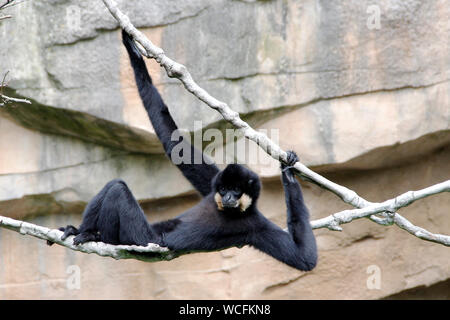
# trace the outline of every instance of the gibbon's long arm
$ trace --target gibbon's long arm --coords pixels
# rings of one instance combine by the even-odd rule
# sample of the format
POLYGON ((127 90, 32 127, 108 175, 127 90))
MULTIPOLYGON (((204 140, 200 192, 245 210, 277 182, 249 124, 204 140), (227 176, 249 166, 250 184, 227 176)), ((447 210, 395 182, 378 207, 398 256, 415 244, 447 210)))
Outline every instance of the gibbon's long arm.
MULTIPOLYGON (((256 248, 270 255, 276 259, 298 269, 305 271, 313 270, 317 263, 317 250, 315 238, 309 220, 309 213, 304 201, 300 185, 289 168, 286 170, 286 165, 282 164, 282 180, 284 189, 287 208, 287 218, 288 232, 284 231, 276 225, 270 222, 267 225, 263 237, 256 235, 252 244, 256 248)), ((294 152, 288 152, 288 162, 294 164, 298 159, 294 152)))
MULTIPOLYGON (((178 129, 168 109, 157 90, 154 86, 143 59, 130 36, 124 31, 122 31, 122 38, 130 59, 139 93, 147 113, 159 139, 162 143, 166 154, 173 163, 172 151, 174 147, 180 143, 184 144, 181 149, 185 151, 190 151, 190 161, 187 163, 175 163, 183 174, 203 197, 211 192, 211 182, 213 178, 219 171, 219 170, 209 157, 206 164, 205 160, 206 157, 202 152, 191 145, 181 136, 172 141, 172 133, 178 129), (200 158, 202 163, 196 163, 195 161, 199 162, 200 158)), ((181 152, 178 156, 183 157, 181 152)))

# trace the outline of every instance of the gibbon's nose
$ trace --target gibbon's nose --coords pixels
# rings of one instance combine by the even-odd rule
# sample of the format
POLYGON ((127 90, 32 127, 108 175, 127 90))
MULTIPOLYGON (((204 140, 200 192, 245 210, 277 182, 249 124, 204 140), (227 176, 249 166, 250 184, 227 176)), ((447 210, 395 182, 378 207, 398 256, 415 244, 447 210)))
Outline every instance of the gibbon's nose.
POLYGON ((233 208, 237 207, 238 203, 235 198, 231 193, 226 193, 222 198, 222 203, 224 207, 229 208, 233 208))

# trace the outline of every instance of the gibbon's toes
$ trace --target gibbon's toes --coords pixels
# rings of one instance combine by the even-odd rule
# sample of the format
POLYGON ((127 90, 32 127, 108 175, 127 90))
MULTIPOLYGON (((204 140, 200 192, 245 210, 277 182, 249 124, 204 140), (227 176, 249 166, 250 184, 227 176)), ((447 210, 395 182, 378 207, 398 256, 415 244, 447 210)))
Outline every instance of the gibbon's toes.
POLYGON ((82 235, 84 234, 80 234, 78 235, 73 239, 73 243, 74 245, 78 245, 83 243, 87 241, 86 240, 84 236, 82 235))
MULTIPOLYGON (((46 241, 46 242, 48 246, 51 246, 55 243, 49 240, 46 241)), ((65 227, 61 227, 57 229, 60 231, 63 231, 64 232, 66 228, 65 227)))
POLYGON ((82 244, 86 242, 94 241, 96 242, 100 241, 100 235, 96 232, 83 232, 85 233, 81 233, 76 236, 73 241, 74 245, 77 245, 82 244))
POLYGON ((68 226, 64 228, 60 228, 61 232, 62 231, 64 231, 64 233, 61 238, 63 241, 68 237, 72 235, 78 235, 79 233, 78 229, 73 226, 69 225, 68 226), (61 229, 65 229, 63 230, 61 230, 61 229))

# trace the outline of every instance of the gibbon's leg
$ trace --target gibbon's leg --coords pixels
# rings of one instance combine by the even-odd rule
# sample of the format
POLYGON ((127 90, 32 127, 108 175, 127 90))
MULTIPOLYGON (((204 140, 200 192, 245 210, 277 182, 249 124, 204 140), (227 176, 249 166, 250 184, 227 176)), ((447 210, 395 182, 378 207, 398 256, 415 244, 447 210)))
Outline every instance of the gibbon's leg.
POLYGON ((84 237, 89 233, 97 234, 97 227, 98 213, 102 205, 103 200, 105 197, 109 189, 114 185, 120 182, 120 180, 116 179, 107 183, 103 188, 88 204, 85 208, 83 214, 83 220, 79 228, 79 229, 71 225, 67 225, 64 229, 64 227, 58 229, 65 232, 62 237, 62 240, 64 240, 69 236, 74 235, 79 235, 81 231, 85 234, 84 237))
POLYGON ((112 244, 130 244, 145 245, 150 242, 154 242, 158 240, 155 233, 147 222, 145 215, 126 184, 121 180, 113 180, 106 185, 89 203, 86 208, 83 215, 83 220, 78 230, 72 226, 67 226, 63 239, 70 235, 77 235, 74 239, 74 244, 78 244, 90 241, 100 241, 112 244))
POLYGON ((97 224, 102 241, 109 243, 120 244, 133 244, 146 246, 149 242, 154 242, 158 243, 159 239, 147 220, 143 211, 124 181, 119 181, 108 191, 101 207, 97 224))
MULTIPOLYGON (((59 230, 65 232, 61 238, 63 240, 70 236, 75 235, 79 235, 82 231, 84 236, 81 236, 79 240, 83 240, 83 242, 92 241, 100 241, 99 239, 95 240, 96 235, 98 235, 97 231, 97 227, 98 213, 104 199, 109 189, 114 185, 120 182, 120 180, 116 179, 107 183, 103 188, 88 204, 85 208, 83 214, 83 220, 79 228, 79 229, 72 225, 68 225, 64 227, 59 228, 59 230)), ((49 246, 53 245, 54 243, 50 241, 46 241, 49 246)))

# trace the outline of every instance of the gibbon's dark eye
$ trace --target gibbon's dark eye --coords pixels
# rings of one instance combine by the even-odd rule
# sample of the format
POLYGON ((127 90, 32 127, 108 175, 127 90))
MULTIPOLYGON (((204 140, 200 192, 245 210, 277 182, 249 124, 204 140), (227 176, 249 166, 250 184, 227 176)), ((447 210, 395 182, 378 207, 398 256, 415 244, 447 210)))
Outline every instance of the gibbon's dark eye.
POLYGON ((237 186, 236 185, 233 189, 234 192, 239 193, 240 192, 240 188, 237 186))
POLYGON ((225 193, 226 192, 226 188, 224 186, 220 186, 222 187, 219 187, 219 192, 221 193, 225 193))

